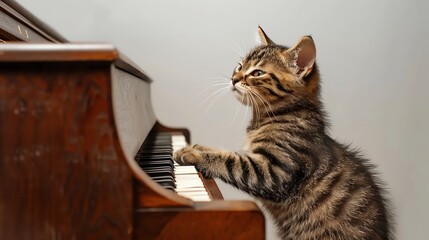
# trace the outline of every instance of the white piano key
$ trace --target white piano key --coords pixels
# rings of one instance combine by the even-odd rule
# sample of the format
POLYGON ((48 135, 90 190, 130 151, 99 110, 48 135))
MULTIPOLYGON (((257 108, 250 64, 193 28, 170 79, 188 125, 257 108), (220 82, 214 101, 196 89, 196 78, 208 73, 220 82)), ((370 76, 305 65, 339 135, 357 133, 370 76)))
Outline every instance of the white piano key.
MULTIPOLYGON (((194 201, 212 201, 197 171, 194 166, 181 166, 175 162, 174 164, 175 168, 176 190, 177 194, 191 199, 194 201)), ((185 137, 182 135, 172 135, 172 140, 173 152, 177 151, 181 149, 187 145, 185 137)))
POLYGON ((177 180, 176 181, 176 185, 178 189, 183 188, 200 187, 204 187, 203 183, 201 181, 201 183, 199 182, 194 180, 190 181, 188 179, 188 181, 181 179, 177 180))
POLYGON ((190 188, 181 188, 180 191, 181 193, 192 192, 203 192, 207 190, 203 187, 192 187, 190 188))

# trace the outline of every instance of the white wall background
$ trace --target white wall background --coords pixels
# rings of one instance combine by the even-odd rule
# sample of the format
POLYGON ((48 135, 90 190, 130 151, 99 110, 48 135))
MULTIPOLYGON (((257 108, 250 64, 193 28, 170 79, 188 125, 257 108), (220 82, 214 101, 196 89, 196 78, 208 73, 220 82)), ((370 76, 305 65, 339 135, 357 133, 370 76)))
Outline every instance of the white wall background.
MULTIPOLYGON (((292 44, 305 34, 313 34, 318 50, 318 61, 323 79, 323 95, 332 125, 331 133, 336 138, 345 142, 352 142, 377 165, 382 177, 387 183, 395 208, 398 239, 427 239, 429 207, 428 172, 429 168, 429 126, 428 92, 429 88, 429 48, 427 44, 429 36, 428 1, 421 0, 307 1, 298 0, 282 1, 234 1, 220 0, 212 1, 190 0, 139 1, 89 0, 18 0, 27 8, 72 41, 99 41, 112 43, 144 69, 153 79, 153 100, 158 119, 170 126, 186 126, 191 130, 193 142, 235 150, 241 147, 246 122, 250 115, 244 116, 245 109, 238 111, 238 116, 232 121, 236 112, 236 102, 231 93, 226 93, 205 113, 211 101, 199 106, 216 87, 201 93, 203 89, 220 79, 226 81, 239 59, 237 52, 241 55, 255 44, 255 32, 258 24, 262 26, 275 42, 288 45, 292 44)), ((247 197, 222 184, 225 199, 234 199, 247 197)), ((268 239, 276 239, 269 227, 268 239)))

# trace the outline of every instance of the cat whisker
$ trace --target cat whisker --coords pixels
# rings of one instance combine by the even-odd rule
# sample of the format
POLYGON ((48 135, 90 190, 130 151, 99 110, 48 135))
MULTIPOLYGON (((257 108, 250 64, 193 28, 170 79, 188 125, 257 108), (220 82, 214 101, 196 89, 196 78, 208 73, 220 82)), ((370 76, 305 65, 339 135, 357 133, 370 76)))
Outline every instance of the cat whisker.
POLYGON ((235 34, 238 40, 239 41, 235 40, 233 41, 240 47, 241 47, 242 54, 240 55, 244 56, 246 52, 246 48, 247 49, 243 43, 239 35, 237 28, 235 28, 235 34))
POLYGON ((215 88, 213 87, 224 86, 229 86, 229 83, 221 82, 217 83, 215 83, 205 88, 195 95, 194 97, 198 97, 209 90, 210 89, 215 88))
POLYGON ((199 104, 198 103, 197 108, 201 107, 205 104, 212 98, 214 97, 222 91, 226 90, 229 87, 225 87, 221 88, 211 93, 211 94, 206 97, 206 99, 199 104))
MULTIPOLYGON (((249 108, 250 107, 246 107, 246 111, 242 121, 242 126, 244 123, 244 122, 246 119, 249 108)), ((245 98, 246 96, 246 101, 244 102, 248 102, 248 97, 249 99, 248 94, 244 94, 245 98)))
POLYGON ((211 103, 203 115, 204 117, 207 114, 216 101, 227 92, 226 90, 230 87, 225 87, 219 90, 222 90, 217 92, 219 93, 217 95, 211 103))
POLYGON ((230 81, 230 78, 225 77, 227 76, 223 76, 221 77, 212 77, 207 79, 210 80, 222 80, 220 81, 215 81, 218 82, 223 82, 227 81, 226 82, 230 81))
MULTIPOLYGON (((255 106, 256 104, 258 118, 257 119, 257 124, 261 123, 260 122, 261 116, 261 110, 259 104, 257 104, 256 96, 255 98, 254 96, 255 100, 255 106)), ((257 95, 252 94, 255 96, 257 95)))
POLYGON ((249 93, 250 98, 251 96, 251 104, 253 109, 254 107, 255 111, 255 116, 253 116, 255 123, 257 126, 259 123, 260 114, 259 105, 258 106, 257 102, 253 95, 254 95, 252 90, 250 88, 248 91, 249 93))
POLYGON ((241 54, 238 52, 240 51, 238 51, 234 48, 231 46, 228 47, 241 59, 243 58, 241 54))
POLYGON ((255 92, 255 93, 261 100, 264 105, 264 106, 266 110, 267 115, 270 119, 271 122, 273 122, 273 119, 272 118, 276 119, 276 116, 273 109, 271 105, 267 100, 263 99, 261 95, 259 93, 255 92))
POLYGON ((223 73, 222 73, 219 71, 215 69, 211 69, 211 70, 220 76, 223 77, 229 81, 231 78, 232 77, 227 75, 223 73))
POLYGON ((246 49, 247 49, 242 40, 239 38, 239 39, 241 46, 243 54, 245 51, 246 53, 246 49))
POLYGON ((267 115, 271 116, 269 117, 274 117, 275 119, 275 116, 273 108, 272 108, 270 103, 265 99, 257 92, 255 90, 255 94, 261 101, 263 103, 266 110, 267 115))
POLYGON ((205 87, 209 85, 217 84, 222 83, 227 83, 231 80, 224 77, 212 77, 214 78, 210 78, 204 79, 208 81, 200 81, 196 83, 191 86, 193 88, 198 88, 205 87))
POLYGON ((232 125, 235 120, 242 105, 241 103, 237 101, 236 103, 235 112, 234 116, 230 124, 232 125))
POLYGON ((273 110, 270 104, 264 99, 262 97, 257 91, 250 89, 252 93, 253 94, 260 100, 264 107, 268 117, 269 117, 271 122, 274 120, 272 120, 273 116, 275 119, 275 116, 273 112, 273 110))

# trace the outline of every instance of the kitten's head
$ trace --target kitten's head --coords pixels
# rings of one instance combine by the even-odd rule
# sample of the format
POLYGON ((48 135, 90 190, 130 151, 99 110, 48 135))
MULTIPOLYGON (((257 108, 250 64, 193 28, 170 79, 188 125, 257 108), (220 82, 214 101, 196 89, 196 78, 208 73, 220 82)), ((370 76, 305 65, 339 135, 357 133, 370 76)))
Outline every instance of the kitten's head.
POLYGON ((316 57, 316 49, 313 40, 310 36, 304 36, 291 48, 275 44, 265 33, 259 26, 258 31, 263 44, 253 49, 239 64, 235 69, 231 79, 232 89, 239 100, 246 105, 252 105, 257 104, 262 106, 267 103, 274 104, 288 104, 305 100, 309 100, 313 102, 318 102, 319 82, 319 77, 317 68, 315 63, 316 57))

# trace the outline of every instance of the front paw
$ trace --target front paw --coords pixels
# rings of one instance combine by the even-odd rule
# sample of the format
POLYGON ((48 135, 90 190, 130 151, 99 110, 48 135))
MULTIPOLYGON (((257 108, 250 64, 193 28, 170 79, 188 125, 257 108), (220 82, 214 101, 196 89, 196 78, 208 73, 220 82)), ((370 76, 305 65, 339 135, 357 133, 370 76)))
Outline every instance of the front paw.
POLYGON ((195 164, 203 159, 203 157, 198 145, 192 145, 194 146, 189 146, 175 152, 173 158, 175 161, 181 165, 195 165, 195 164))

